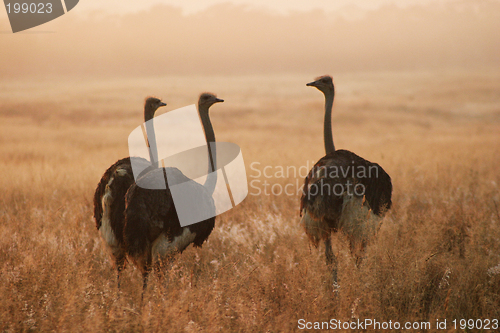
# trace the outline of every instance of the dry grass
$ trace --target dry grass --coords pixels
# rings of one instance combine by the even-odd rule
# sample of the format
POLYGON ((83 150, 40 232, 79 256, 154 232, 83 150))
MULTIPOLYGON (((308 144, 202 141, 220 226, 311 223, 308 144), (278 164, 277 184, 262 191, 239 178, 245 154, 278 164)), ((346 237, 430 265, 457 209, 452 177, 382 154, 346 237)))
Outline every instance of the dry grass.
MULTIPOLYGON (((141 280, 138 271, 130 265, 125 271, 122 291, 118 293, 112 264, 92 219, 92 193, 103 171, 117 159, 127 155, 126 140, 129 132, 141 121, 141 105, 145 95, 154 94, 165 99, 169 104, 162 112, 195 102, 200 91, 214 91, 227 102, 211 109, 217 140, 237 142, 242 148, 250 181, 265 167, 309 166, 323 155, 322 134, 322 98, 319 92, 304 86, 313 76, 221 78, 166 78, 93 82, 47 80, 43 82, 2 82, 0 96, 0 189, 0 331, 166 331, 170 332, 217 331, 272 332, 297 330, 297 320, 318 321, 372 318, 381 321, 427 321, 500 317, 500 172, 500 83, 500 73, 376 73, 368 75, 346 75, 335 77, 337 92, 333 121, 337 147, 349 149, 370 160, 379 162, 394 179, 393 208, 385 219, 377 238, 368 246, 367 257, 359 269, 355 266, 343 236, 334 238, 334 251, 339 255, 339 288, 336 293, 328 278, 322 246, 319 250, 312 248, 298 222, 298 196, 252 194, 235 209, 218 217, 215 230, 201 250, 190 248, 175 260, 162 283, 154 276, 142 307, 140 300, 141 280)), ((303 183, 300 177, 276 175, 269 184, 303 183)))

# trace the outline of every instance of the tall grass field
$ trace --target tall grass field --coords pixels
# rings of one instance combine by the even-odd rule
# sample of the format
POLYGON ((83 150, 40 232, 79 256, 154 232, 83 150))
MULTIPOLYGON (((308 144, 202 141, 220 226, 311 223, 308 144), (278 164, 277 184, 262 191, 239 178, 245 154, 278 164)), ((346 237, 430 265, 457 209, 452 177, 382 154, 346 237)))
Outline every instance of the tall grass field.
MULTIPOLYGON (((349 150, 381 166, 392 176, 394 205, 384 218, 375 238, 368 244, 362 264, 357 268, 346 237, 339 233, 333 236, 333 249, 339 260, 338 285, 333 285, 325 261, 323 243, 317 250, 309 241, 299 222, 300 189, 307 172, 324 153, 323 138, 324 98, 320 92, 304 85, 323 73, 265 76, 163 77, 95 80, 62 78, 31 80, 0 80, 0 332, 100 332, 282 332, 327 330, 335 331, 333 324, 371 320, 394 325, 390 327, 364 327, 366 331, 403 331, 405 322, 414 325, 409 331, 477 331, 500 316, 500 72, 382 72, 333 75, 336 88, 332 125, 336 147, 349 150), (168 104, 158 114, 196 103, 199 93, 207 90, 226 100, 210 110, 217 141, 236 142, 242 149, 249 187, 248 196, 241 204, 217 217, 215 229, 201 249, 190 247, 169 264, 162 280, 153 274, 141 303, 142 276, 131 263, 124 270, 121 289, 117 289, 116 270, 93 219, 93 193, 102 174, 113 162, 128 155, 127 139, 130 132, 143 122, 143 100, 149 95, 160 97, 168 104), (460 320, 474 320, 474 326, 460 327, 460 320), (437 328, 446 319, 446 330, 437 328)), ((340 326, 337 331, 363 331, 358 328, 340 326)))

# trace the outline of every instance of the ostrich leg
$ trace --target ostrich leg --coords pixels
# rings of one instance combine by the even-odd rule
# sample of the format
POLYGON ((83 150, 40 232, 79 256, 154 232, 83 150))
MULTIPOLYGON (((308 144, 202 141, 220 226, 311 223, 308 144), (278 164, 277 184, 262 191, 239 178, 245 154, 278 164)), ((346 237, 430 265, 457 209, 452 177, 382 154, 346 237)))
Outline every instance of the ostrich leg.
POLYGON ((337 265, 338 265, 336 256, 335 255, 332 250, 331 238, 329 236, 325 241, 325 252, 326 262, 327 266, 331 267, 331 270, 332 282, 336 283, 337 281, 337 265))

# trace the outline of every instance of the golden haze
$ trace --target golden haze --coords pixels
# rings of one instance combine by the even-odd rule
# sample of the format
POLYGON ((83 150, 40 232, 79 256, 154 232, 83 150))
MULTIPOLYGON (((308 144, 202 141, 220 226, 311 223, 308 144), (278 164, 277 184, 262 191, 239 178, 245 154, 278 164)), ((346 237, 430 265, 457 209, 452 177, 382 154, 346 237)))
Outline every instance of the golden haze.
MULTIPOLYGON (((199 91, 211 90, 227 101, 211 109, 217 140, 235 142, 241 146, 250 181, 257 175, 250 163, 259 161, 261 166, 302 166, 323 156, 322 132, 323 102, 319 92, 304 86, 313 76, 291 75, 223 77, 168 77, 113 80, 55 80, 2 81, 0 92, 0 189, 0 307, 2 331, 111 331, 164 331, 253 332, 297 330, 298 320, 319 321, 374 318, 380 321, 429 321, 434 324, 437 319, 500 318, 500 238, 499 193, 500 73, 456 72, 426 73, 334 74, 337 90, 332 126, 337 147, 347 149, 382 165, 393 178, 395 207, 387 215, 376 239, 367 247, 367 256, 360 268, 356 268, 344 236, 334 237, 334 250, 339 256, 339 295, 334 297, 322 250, 312 249, 299 223, 298 196, 250 195, 241 205, 217 218, 215 230, 201 249, 188 248, 168 269, 164 283, 152 276, 143 307, 140 300, 141 276, 131 264, 125 269, 121 293, 117 292, 115 271, 92 218, 92 192, 105 169, 118 159, 127 155, 127 136, 142 120, 142 103, 145 96, 154 93, 169 103, 161 113, 195 102, 199 91)), ((302 183, 302 179, 290 177, 266 179, 272 184, 302 183)))
MULTIPOLYGON (((69 75, 92 77, 162 75, 206 75, 262 74, 287 72, 302 73, 330 73, 387 70, 415 70, 445 68, 500 68, 500 39, 499 1, 465 1, 434 5, 425 5, 402 8, 386 6, 370 11, 329 12, 318 10, 279 15, 264 11, 226 4, 216 5, 195 14, 183 15, 180 8, 161 5, 148 10, 119 16, 98 12, 84 16, 72 11, 58 19, 23 33, 0 35, 0 77, 69 75)), ((0 31, 8 32, 10 28, 6 17, 0 24, 0 31)))

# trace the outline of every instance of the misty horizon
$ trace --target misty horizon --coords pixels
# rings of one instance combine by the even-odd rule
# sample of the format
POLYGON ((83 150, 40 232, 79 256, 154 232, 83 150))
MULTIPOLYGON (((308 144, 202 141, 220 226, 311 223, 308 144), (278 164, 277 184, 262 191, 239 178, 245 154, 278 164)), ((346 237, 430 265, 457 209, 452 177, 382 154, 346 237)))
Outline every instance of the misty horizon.
MULTIPOLYGON (((455 69, 500 69, 499 19, 500 1, 482 1, 469 3, 443 3, 437 6, 430 5, 401 8, 393 4, 383 6, 375 10, 332 13, 324 10, 293 12, 287 15, 275 14, 265 10, 250 9, 242 5, 218 4, 196 13, 185 15, 180 7, 157 5, 149 10, 121 15, 113 15, 102 12, 86 16, 68 14, 25 34, 3 34, 0 40, 0 74, 5 78, 53 75, 111 76, 212 75, 228 75, 300 72, 328 73, 341 72, 455 69), (36 31, 53 31, 53 33, 36 33, 36 31)), ((0 31, 11 30, 7 21, 0 21, 0 31)))

